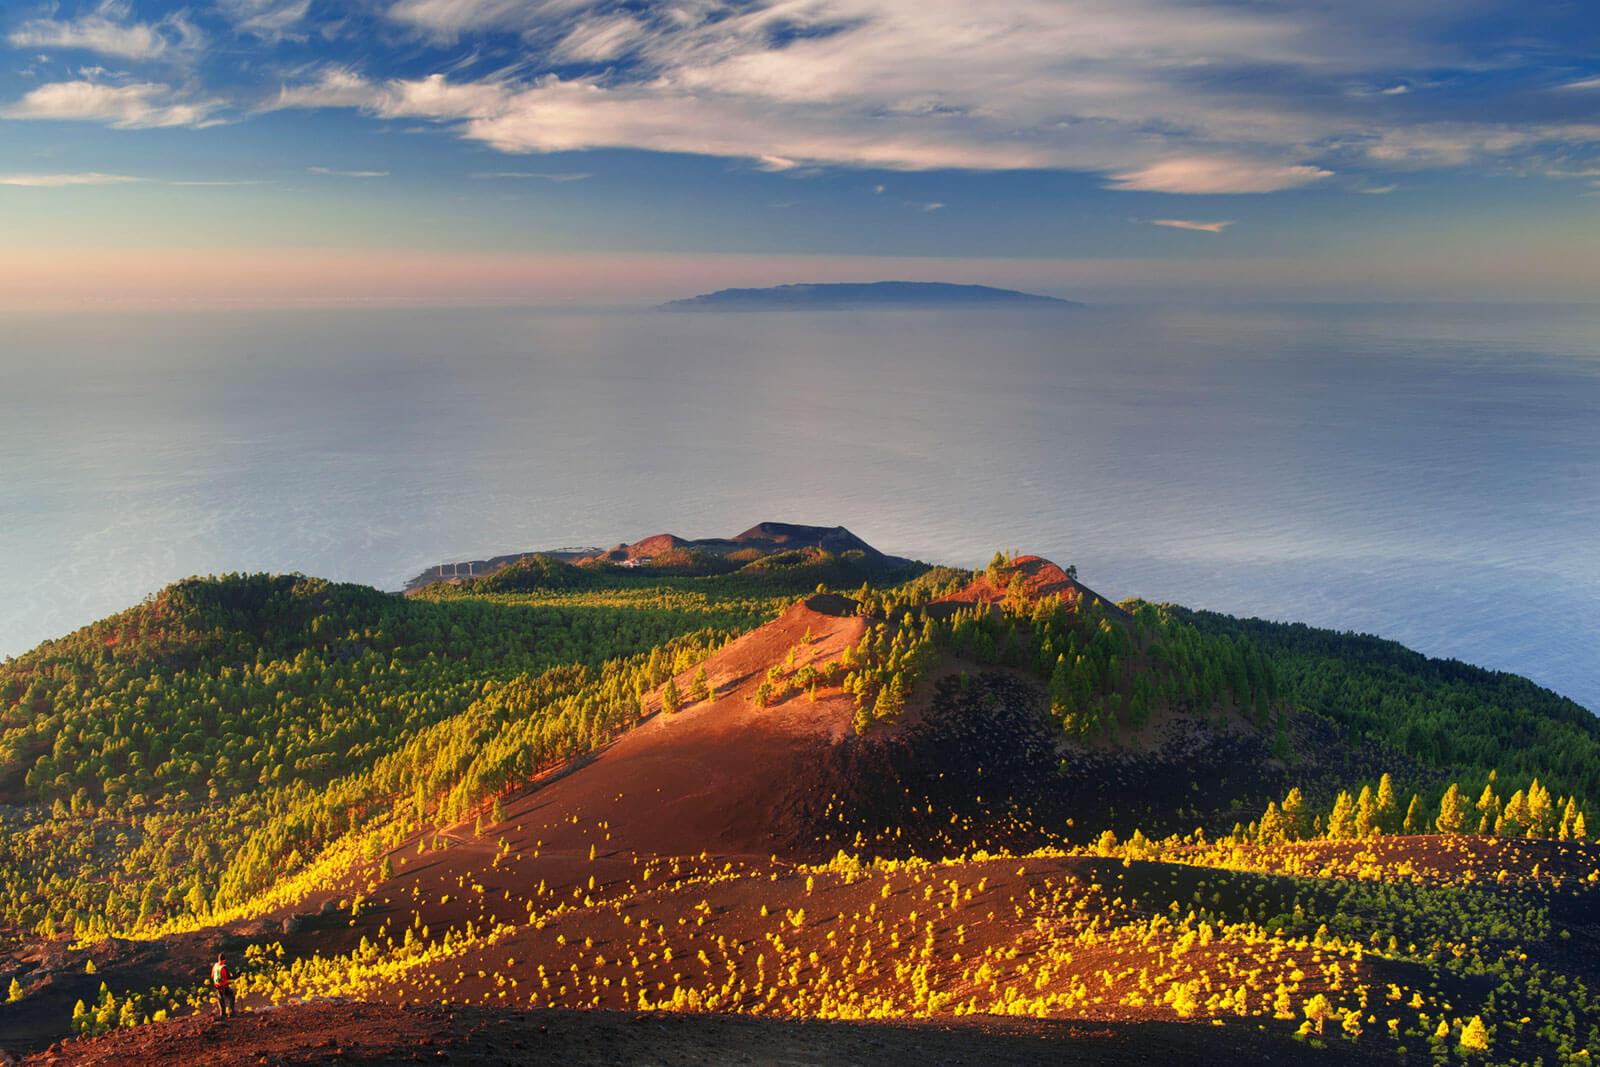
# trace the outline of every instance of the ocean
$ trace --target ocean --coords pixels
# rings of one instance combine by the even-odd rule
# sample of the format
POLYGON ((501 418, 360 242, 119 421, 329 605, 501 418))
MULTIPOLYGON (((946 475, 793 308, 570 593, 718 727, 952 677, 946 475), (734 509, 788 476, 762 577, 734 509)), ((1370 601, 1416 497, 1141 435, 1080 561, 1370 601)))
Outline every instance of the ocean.
POLYGON ((1070 563, 1099 592, 1380 634, 1429 653, 1523 674, 1596 710, 1600 699, 1600 307, 1319 305, 1218 308, 1121 306, 1072 311, 919 311, 666 314, 646 311, 318 310, 24 315, 0 323, 0 654, 13 654, 138 601, 173 579, 196 573, 294 571, 394 588, 429 564, 528 549, 616 543, 663 531, 690 537, 731 535, 762 519, 846 526, 884 551, 971 566, 1008 547, 1070 563))

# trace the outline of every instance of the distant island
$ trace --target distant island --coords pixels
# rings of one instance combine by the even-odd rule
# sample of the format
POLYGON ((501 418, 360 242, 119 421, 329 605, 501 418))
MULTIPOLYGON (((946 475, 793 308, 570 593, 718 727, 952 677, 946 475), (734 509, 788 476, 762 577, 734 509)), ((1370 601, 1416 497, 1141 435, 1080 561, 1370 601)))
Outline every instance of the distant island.
POLYGON ((726 574, 743 569, 754 577, 772 570, 804 565, 819 566, 827 577, 855 582, 898 575, 908 578, 926 567, 912 560, 884 554, 842 526, 827 527, 776 522, 762 522, 730 538, 685 539, 666 532, 607 548, 567 548, 516 553, 486 559, 435 564, 406 583, 403 590, 410 595, 441 583, 479 590, 507 590, 548 584, 552 573, 564 575, 567 587, 579 584, 578 577, 617 572, 618 568, 636 576, 650 574, 681 577, 726 574))
POLYGON ((995 306, 1018 307, 1082 308, 1083 304, 1047 296, 987 286, 930 282, 887 281, 870 283, 818 283, 790 284, 765 288, 730 288, 662 304, 659 310, 686 311, 837 310, 871 308, 918 308, 995 306))

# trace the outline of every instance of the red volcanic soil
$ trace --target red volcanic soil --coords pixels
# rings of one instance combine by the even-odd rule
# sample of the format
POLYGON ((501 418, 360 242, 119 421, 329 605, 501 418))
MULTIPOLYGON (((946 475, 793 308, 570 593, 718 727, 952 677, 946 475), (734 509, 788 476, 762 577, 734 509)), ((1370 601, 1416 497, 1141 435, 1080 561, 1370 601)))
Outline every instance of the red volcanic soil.
MULTIPOLYGON (((513 900, 526 919, 526 900, 544 909, 563 899, 634 887, 642 863, 653 857, 683 857, 698 868, 711 860, 765 863, 776 855, 814 855, 806 823, 794 817, 795 798, 826 788, 817 772, 830 749, 851 735, 852 699, 837 690, 810 700, 799 694, 767 709, 755 706, 754 693, 770 664, 784 662, 793 649, 796 664, 833 659, 863 634, 866 621, 853 615, 854 602, 836 595, 818 595, 794 606, 780 618, 736 640, 703 663, 717 697, 672 713, 659 712, 593 756, 523 794, 505 798, 501 823, 485 823, 477 834, 468 823, 410 838, 388 855, 396 875, 370 895, 375 902, 348 924, 308 932, 306 944, 291 947, 340 952, 393 917, 399 907, 423 907, 435 928, 486 920, 485 900, 513 900)), ((363 888, 374 872, 355 871, 345 888, 351 895, 363 888)), ((679 691, 688 694, 693 670, 677 678, 679 691)), ((502 904, 494 918, 510 918, 516 909, 502 904)))
POLYGON ((585 557, 575 561, 579 564, 596 561, 621 562, 621 561, 660 556, 677 549, 686 547, 691 543, 684 539, 671 534, 664 533, 647 537, 630 544, 622 544, 597 555, 585 557))
MULTIPOLYGON (((657 714, 580 767, 531 794, 505 804, 505 823, 485 828, 485 835, 504 840, 513 850, 541 848, 543 855, 590 848, 590 826, 602 818, 609 828, 599 851, 609 854, 689 855, 707 851, 728 855, 766 855, 787 850, 803 827, 790 824, 780 802, 825 750, 850 735, 853 704, 837 690, 812 702, 800 694, 768 709, 755 706, 754 694, 770 665, 783 662, 794 649, 796 665, 833 659, 862 636, 865 624, 845 597, 818 595, 794 606, 779 619, 737 640, 703 664, 718 697, 671 714, 657 714)), ((687 694, 693 671, 677 678, 679 691, 687 694)))
POLYGON ((991 604, 1005 599, 1015 583, 1022 583, 1021 591, 1029 601, 1056 595, 1066 602, 1081 600, 1086 604, 1099 600, 1112 617, 1129 618, 1127 614, 1111 600, 1086 587, 1053 562, 1035 555, 1016 557, 1011 568, 1003 572, 998 583, 982 571, 963 589, 934 603, 969 605, 974 604, 991 604))

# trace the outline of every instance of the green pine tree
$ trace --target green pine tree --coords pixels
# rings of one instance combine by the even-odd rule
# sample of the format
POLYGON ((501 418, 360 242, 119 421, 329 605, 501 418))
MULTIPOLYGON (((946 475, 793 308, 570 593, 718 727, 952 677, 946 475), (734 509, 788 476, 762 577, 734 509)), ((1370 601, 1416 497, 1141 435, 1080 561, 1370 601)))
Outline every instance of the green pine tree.
POLYGON ((1477 832, 1481 834, 1492 834, 1501 814, 1501 803, 1494 789, 1494 776, 1491 772, 1491 779, 1485 786, 1476 804, 1476 808, 1480 815, 1477 832))
POLYGON ((1327 838, 1335 840, 1351 838, 1355 831, 1355 805, 1348 791, 1340 791, 1328 819, 1327 838))
POLYGON ((1285 839, 1285 820, 1275 802, 1270 802, 1259 823, 1256 840, 1258 844, 1265 846, 1279 843, 1285 839))
POLYGON ((853 714, 852 723, 854 733, 858 736, 865 735, 871 728, 872 720, 869 710, 859 705, 853 714))
POLYGON ((898 673, 890 676, 889 682, 880 689, 873 707, 873 718, 878 721, 887 721, 898 717, 904 706, 904 696, 903 683, 898 673))
POLYGON ((1553 800, 1548 790, 1546 790, 1535 777, 1528 790, 1526 820, 1526 834, 1531 837, 1549 837, 1554 829, 1555 815, 1553 800))
POLYGON ((1461 1048, 1470 1052, 1487 1052, 1490 1045, 1489 1036, 1486 1028, 1480 1016, 1475 1015, 1462 1029, 1459 1043, 1461 1048))
POLYGON ((1285 836, 1292 841, 1304 837, 1306 832, 1304 798, 1298 786, 1291 788, 1282 805, 1282 812, 1285 818, 1285 836))
POLYGON ((1578 811, 1574 798, 1569 797, 1566 804, 1559 824, 1557 836, 1559 840, 1565 841, 1571 839, 1573 828, 1578 811))
POLYGON ((1353 834, 1356 838, 1363 839, 1374 835, 1378 830, 1376 805, 1370 787, 1364 785, 1357 799, 1353 821, 1353 834))
POLYGON ((1387 833, 1393 833, 1399 828, 1398 821, 1399 815, 1398 806, 1391 775, 1385 772, 1381 777, 1377 793, 1375 815, 1378 828, 1387 833))
POLYGON ((1522 836, 1530 827, 1528 798, 1523 790, 1517 790, 1506 804, 1500 820, 1496 825, 1495 832, 1497 836, 1515 837, 1522 836))
POLYGON ((1402 826, 1403 833, 1412 834, 1420 832, 1422 825, 1421 802, 1419 794, 1413 793, 1402 826))
POLYGON ((1452 783, 1441 800, 1439 813, 1435 821, 1436 828, 1440 833, 1453 834, 1461 833, 1466 817, 1466 810, 1461 798, 1457 783, 1452 783))

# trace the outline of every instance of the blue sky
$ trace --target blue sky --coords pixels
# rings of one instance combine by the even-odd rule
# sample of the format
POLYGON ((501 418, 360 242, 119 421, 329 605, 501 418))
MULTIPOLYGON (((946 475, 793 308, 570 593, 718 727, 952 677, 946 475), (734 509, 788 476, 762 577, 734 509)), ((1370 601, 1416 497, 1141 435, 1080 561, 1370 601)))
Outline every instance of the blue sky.
POLYGON ((1588 299, 1600 282, 1600 12, 1587 2, 1181 3, 1163 0, 673 0, 661 3, 570 0, 233 0, 186 4, 9 2, 0 16, 0 277, 15 302, 364 299, 624 300, 672 294, 685 285, 755 283, 805 277, 955 276, 1086 295, 1588 299))

